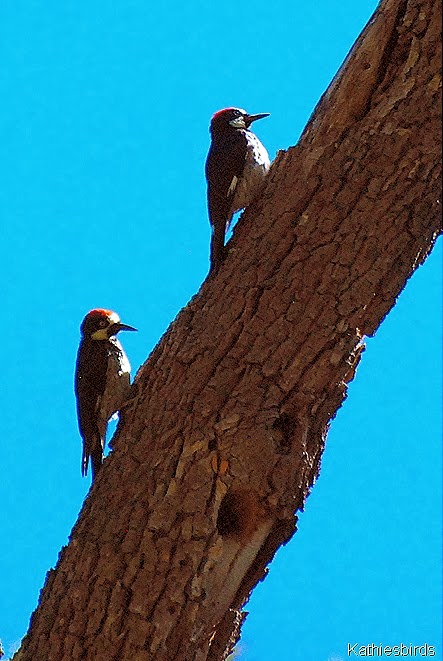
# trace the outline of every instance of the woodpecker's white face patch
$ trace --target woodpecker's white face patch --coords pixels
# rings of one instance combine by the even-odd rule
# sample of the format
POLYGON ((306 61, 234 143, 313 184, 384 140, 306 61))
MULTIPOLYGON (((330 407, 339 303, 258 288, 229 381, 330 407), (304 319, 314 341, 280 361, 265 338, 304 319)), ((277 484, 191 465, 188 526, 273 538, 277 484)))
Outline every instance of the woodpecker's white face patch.
MULTIPOLYGON (((245 120, 243 115, 239 115, 241 116, 235 118, 229 122, 230 126, 237 128, 246 129, 246 127, 245 120)), ((244 114, 247 114, 244 112, 243 110, 244 114)))
POLYGON ((108 317, 109 321, 109 325, 113 324, 118 323, 120 322, 120 318, 118 314, 114 312, 112 312, 108 317))
POLYGON ((120 323, 120 317, 114 312, 112 312, 106 316, 108 317, 103 317, 103 323, 108 322, 103 327, 94 332, 90 337, 94 340, 109 340, 108 330, 110 326, 116 323, 120 323))

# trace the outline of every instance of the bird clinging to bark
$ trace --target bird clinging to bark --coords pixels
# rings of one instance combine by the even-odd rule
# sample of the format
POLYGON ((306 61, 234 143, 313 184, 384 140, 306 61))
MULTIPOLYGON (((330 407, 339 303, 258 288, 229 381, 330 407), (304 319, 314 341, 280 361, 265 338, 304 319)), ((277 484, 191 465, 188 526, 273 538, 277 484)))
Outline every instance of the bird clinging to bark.
POLYGON ((210 130, 212 140, 207 159, 205 169, 208 186, 207 192, 209 217, 212 228, 210 255, 210 270, 215 272, 223 260, 225 252, 224 242, 227 229, 235 212, 248 206, 256 199, 263 189, 265 178, 271 165, 267 151, 257 137, 249 128, 253 121, 269 116, 269 113, 250 115, 244 110, 231 107, 216 112, 211 119, 210 130))
POLYGON ((119 316, 110 310, 94 309, 87 314, 81 323, 81 339, 77 356, 75 376, 75 389, 79 429, 83 440, 82 475, 87 475, 89 459, 91 459, 92 475, 93 481, 102 464, 107 424, 112 415, 118 411, 129 397, 130 385, 130 363, 116 335, 122 330, 135 331, 136 329, 120 322, 119 316))

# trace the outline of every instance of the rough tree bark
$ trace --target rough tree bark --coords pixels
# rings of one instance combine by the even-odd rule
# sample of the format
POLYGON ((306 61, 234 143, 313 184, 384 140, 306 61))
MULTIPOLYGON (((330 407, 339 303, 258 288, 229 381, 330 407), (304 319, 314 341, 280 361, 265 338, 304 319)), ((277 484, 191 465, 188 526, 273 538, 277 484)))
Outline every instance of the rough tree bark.
POLYGON ((228 258, 216 277, 207 280, 189 305, 180 313, 136 377, 134 398, 124 413, 111 454, 92 489, 55 570, 50 571, 28 633, 16 658, 22 661, 98 660, 139 661, 223 659, 238 636, 242 606, 280 545, 288 541, 296 529, 296 517, 318 473, 327 427, 343 400, 361 352, 363 336, 374 333, 415 268, 425 259, 439 231, 440 117, 439 31, 441 4, 430 0, 387 0, 382 3, 314 113, 298 145, 277 155, 263 198, 243 215, 231 242, 228 258))

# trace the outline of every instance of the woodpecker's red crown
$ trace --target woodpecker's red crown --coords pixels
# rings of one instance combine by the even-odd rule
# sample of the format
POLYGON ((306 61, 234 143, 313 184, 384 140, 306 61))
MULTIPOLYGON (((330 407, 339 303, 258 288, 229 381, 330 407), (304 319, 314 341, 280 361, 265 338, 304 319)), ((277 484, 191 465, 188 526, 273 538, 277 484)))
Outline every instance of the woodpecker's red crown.
POLYGON ((212 134, 234 129, 248 129, 252 122, 265 117, 269 116, 269 113, 265 113, 250 115, 244 110, 236 107, 229 107, 217 111, 212 117, 210 126, 210 130, 212 134))
POLYGON ((107 340, 122 330, 134 331, 138 330, 130 326, 121 323, 118 314, 110 310, 98 308, 90 311, 84 318, 80 327, 81 332, 84 337, 88 337, 95 340, 107 340))

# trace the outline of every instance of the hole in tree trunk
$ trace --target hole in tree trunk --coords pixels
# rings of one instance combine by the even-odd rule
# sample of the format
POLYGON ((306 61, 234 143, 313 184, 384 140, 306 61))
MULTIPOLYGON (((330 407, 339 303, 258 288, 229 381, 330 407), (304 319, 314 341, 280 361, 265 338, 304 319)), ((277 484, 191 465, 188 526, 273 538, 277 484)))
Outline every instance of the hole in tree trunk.
POLYGON ((264 513, 262 508, 259 502, 258 495, 254 490, 241 488, 242 489, 234 488, 225 495, 220 505, 217 520, 217 529, 220 535, 225 538, 234 538, 245 543, 256 529, 264 513))

